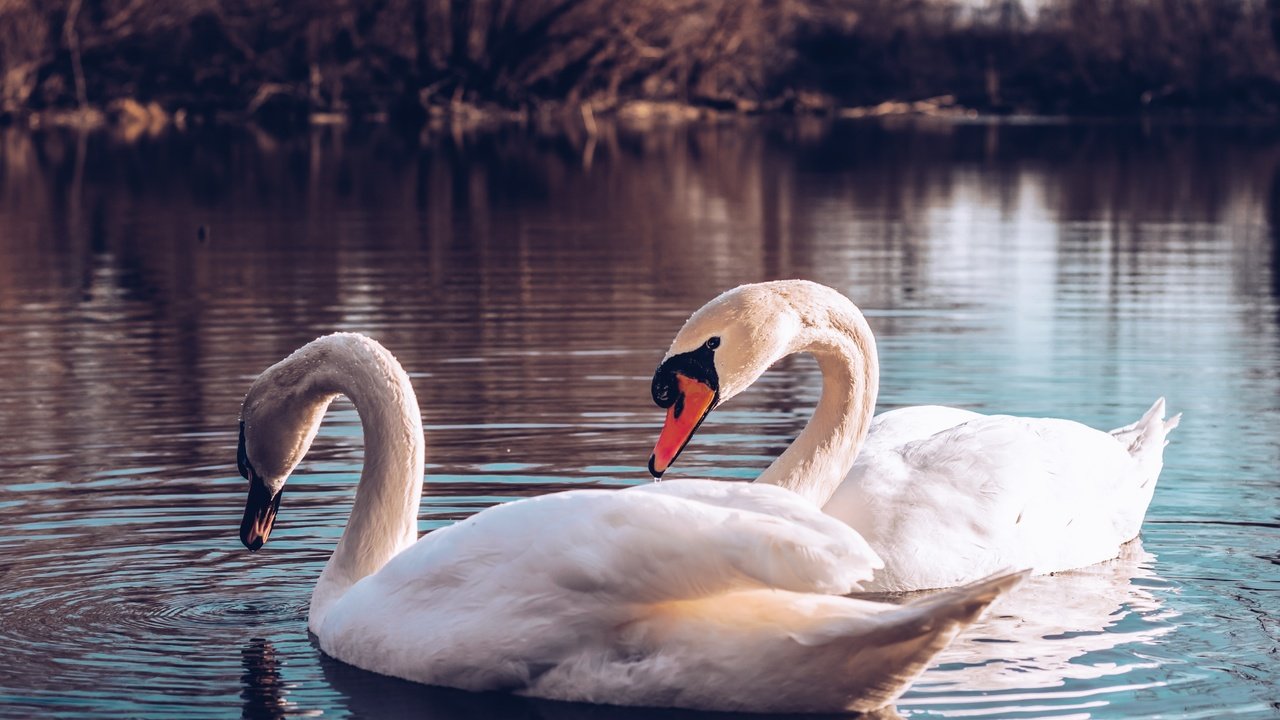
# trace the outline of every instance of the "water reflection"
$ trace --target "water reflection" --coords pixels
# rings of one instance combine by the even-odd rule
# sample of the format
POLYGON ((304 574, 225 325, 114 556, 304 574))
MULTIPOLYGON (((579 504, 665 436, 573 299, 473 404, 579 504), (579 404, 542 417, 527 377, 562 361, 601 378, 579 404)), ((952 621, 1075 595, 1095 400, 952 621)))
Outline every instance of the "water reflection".
POLYGON ((1273 299, 1280 300, 1280 162, 1278 162, 1271 181, 1267 206, 1267 216, 1270 229, 1271 249, 1270 257, 1271 293, 1273 299))
POLYGON ((1177 627, 1177 611, 1165 607, 1161 592, 1171 586, 1153 571, 1157 559, 1136 540, 1126 545, 1118 559, 1079 570, 1031 578, 1014 592, 997 602, 983 619, 939 656, 936 671, 915 687, 915 697, 903 707, 931 707, 941 698, 953 707, 961 697, 968 705, 990 711, 1002 708, 1007 711, 1023 703, 1058 702, 1061 709, 1068 709, 1072 700, 1088 695, 1090 704, 1101 700, 1103 694, 1087 690, 1091 687, 1110 686, 1124 694, 1161 685, 1135 673, 1155 666, 1152 661, 1133 656, 1119 663, 1113 649, 1154 644, 1177 627))
MULTIPOLYGON (((248 556, 235 538, 244 490, 234 465, 238 403, 255 373, 317 335, 340 329, 368 332, 392 349, 411 372, 427 426, 429 480, 420 529, 428 531, 502 500, 571 487, 640 483, 659 417, 648 396, 648 377, 683 319, 719 291, 741 282, 803 276, 838 287, 867 311, 882 354, 881 408, 942 402, 983 410, 1069 417, 1103 428, 1128 424, 1161 393, 1183 414, 1142 536, 1150 554, 1081 577, 1062 576, 969 638, 902 701, 913 715, 1010 714, 1005 702, 1035 714, 1272 713, 1275 630, 1264 618, 1280 585, 1275 573, 1280 357, 1280 134, 1274 128, 1155 125, 834 124, 811 121, 652 128, 604 127, 588 153, 587 139, 523 129, 425 140, 372 129, 282 139, 227 129, 145 138, 126 145, 106 137, 0 129, 0 525, 0 637, 15 660, 0 683, 1 713, 78 717, 88 705, 109 716, 154 717, 312 712, 350 716, 357 705, 418 690, 360 692, 371 680, 342 680, 305 640, 306 598, 344 523, 361 458, 359 423, 350 404, 338 404, 292 486, 270 553, 248 556)), ((710 419, 681 461, 684 474, 754 478, 804 425, 821 388, 811 359, 787 361, 710 419)), ((506 698, 496 711, 553 713, 506 698)), ((470 706, 446 694, 428 704, 470 706)))
POLYGON ((242 717, 248 720, 279 720, 289 714, 291 704, 286 698, 285 683, 281 674, 275 648, 271 642, 262 638, 254 638, 241 652, 244 673, 241 677, 243 706, 242 717))

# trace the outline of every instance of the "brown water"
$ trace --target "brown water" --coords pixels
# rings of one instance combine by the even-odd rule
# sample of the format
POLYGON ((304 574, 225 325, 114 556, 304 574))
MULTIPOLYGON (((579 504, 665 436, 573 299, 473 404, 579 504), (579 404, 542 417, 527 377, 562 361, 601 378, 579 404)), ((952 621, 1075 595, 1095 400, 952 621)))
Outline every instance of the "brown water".
MULTIPOLYGON (((631 131, 606 128, 599 138, 511 131, 418 140, 383 131, 321 132, 287 141, 235 130, 139 140, 0 132, 0 706, 3 716, 213 716, 617 717, 617 711, 420 688, 351 669, 323 657, 305 635, 308 592, 342 528, 361 460, 360 428, 351 405, 339 403, 293 482, 269 548, 251 556, 236 538, 245 487, 234 466, 238 404, 254 375, 312 337, 335 330, 360 330, 384 342, 411 372, 426 418, 429 469, 420 527, 428 532, 501 500, 573 487, 639 483, 662 416, 649 400, 649 377, 685 316, 722 290, 744 281, 801 276, 837 286, 867 311, 882 352, 881 410, 919 402, 1067 417, 1110 428, 1131 422, 1161 393, 1183 416, 1140 541, 1112 564, 1029 583, 939 659, 897 706, 908 717, 1272 717, 1280 712, 1280 442, 1280 133, 1245 127, 1011 124, 880 126, 806 122, 631 131)), ((709 419, 675 474, 751 479, 802 427, 821 390, 815 364, 787 361, 709 419)))

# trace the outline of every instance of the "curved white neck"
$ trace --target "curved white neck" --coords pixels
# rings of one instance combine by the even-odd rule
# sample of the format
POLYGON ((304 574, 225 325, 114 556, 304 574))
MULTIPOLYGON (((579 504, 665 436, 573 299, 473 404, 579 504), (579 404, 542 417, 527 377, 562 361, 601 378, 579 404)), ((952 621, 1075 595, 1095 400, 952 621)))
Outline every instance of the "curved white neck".
POLYGON ((365 459, 353 506, 346 526, 334 552, 318 580, 310 603, 309 626, 314 633, 320 626, 329 607, 357 581, 377 571, 417 539, 417 521, 424 469, 424 439, 418 403, 407 375, 391 354, 373 343, 356 341, 346 344, 347 351, 330 355, 331 363, 315 386, 319 392, 346 395, 354 404, 361 420, 365 446, 365 459))
POLYGON ((820 506, 825 505, 850 470, 869 429, 878 392, 878 362, 874 338, 864 317, 857 309, 829 308, 820 321, 812 324, 798 336, 784 356, 807 351, 816 357, 823 377, 822 395, 814 414, 802 432, 783 454, 760 475, 757 481, 786 487, 820 506))

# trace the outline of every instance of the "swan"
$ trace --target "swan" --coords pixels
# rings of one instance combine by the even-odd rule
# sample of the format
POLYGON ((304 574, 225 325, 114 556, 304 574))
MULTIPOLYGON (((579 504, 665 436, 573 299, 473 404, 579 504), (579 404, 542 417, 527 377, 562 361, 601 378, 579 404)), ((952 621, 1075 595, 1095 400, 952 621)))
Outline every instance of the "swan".
POLYGON ((648 466, 652 475, 660 480, 712 409, 743 391, 774 363, 789 354, 807 352, 816 357, 823 379, 823 393, 811 420, 791 445, 755 481, 788 488, 860 532, 886 565, 866 587, 870 590, 895 592, 948 587, 969 582, 1002 567, 1028 567, 1037 575, 1082 567, 1117 557, 1123 544, 1137 536, 1160 473, 1166 434, 1178 424, 1180 415, 1165 421, 1163 397, 1137 422, 1107 433, 1067 420, 984 415, 956 408, 928 406, 902 408, 873 417, 880 378, 875 341, 865 317, 848 298, 828 287, 800 279, 744 285, 721 294, 691 316, 678 333, 652 380, 653 400, 668 413, 648 466))
POLYGON ((356 667, 425 684, 561 700, 715 710, 788 711, 872 710, 891 703, 963 627, 973 622, 990 602, 1021 580, 1025 573, 1009 573, 900 606, 842 597, 870 578, 881 562, 857 533, 781 488, 696 481, 645 485, 621 490, 583 489, 500 504, 418 539, 416 530, 424 466, 424 440, 419 408, 408 376, 389 351, 367 336, 340 333, 318 338, 269 368, 253 382, 242 404, 238 466, 250 485, 239 535, 251 552, 263 548, 274 526, 285 482, 306 453, 330 402, 340 394, 352 399, 361 420, 366 446, 365 461, 348 522, 313 591, 307 624, 325 654, 356 667))

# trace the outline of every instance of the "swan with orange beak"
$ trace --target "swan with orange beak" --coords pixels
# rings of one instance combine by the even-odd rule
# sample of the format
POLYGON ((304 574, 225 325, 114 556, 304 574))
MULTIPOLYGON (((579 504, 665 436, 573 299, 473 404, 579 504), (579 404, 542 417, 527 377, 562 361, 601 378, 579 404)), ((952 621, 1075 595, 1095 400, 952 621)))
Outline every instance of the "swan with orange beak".
POLYGON ((741 392, 777 361, 790 354, 807 354, 816 358, 822 377, 822 393, 810 421, 780 456, 755 481, 785 487, 857 530, 886 563, 868 589, 896 592, 948 587, 967 583, 1004 567, 1028 567, 1041 574, 1080 568, 1116 557, 1124 544, 1138 535, 1161 469, 1167 434, 1179 424, 1179 415, 1166 419, 1163 397, 1136 422, 1107 432, 1064 419, 985 415, 964 409, 932 405, 900 408, 874 416, 880 378, 875 339, 861 310, 836 290, 807 281, 791 280, 744 285, 724 293, 693 314, 681 329, 653 379, 653 399, 669 412, 649 466, 654 477, 662 477, 711 409, 741 392))

